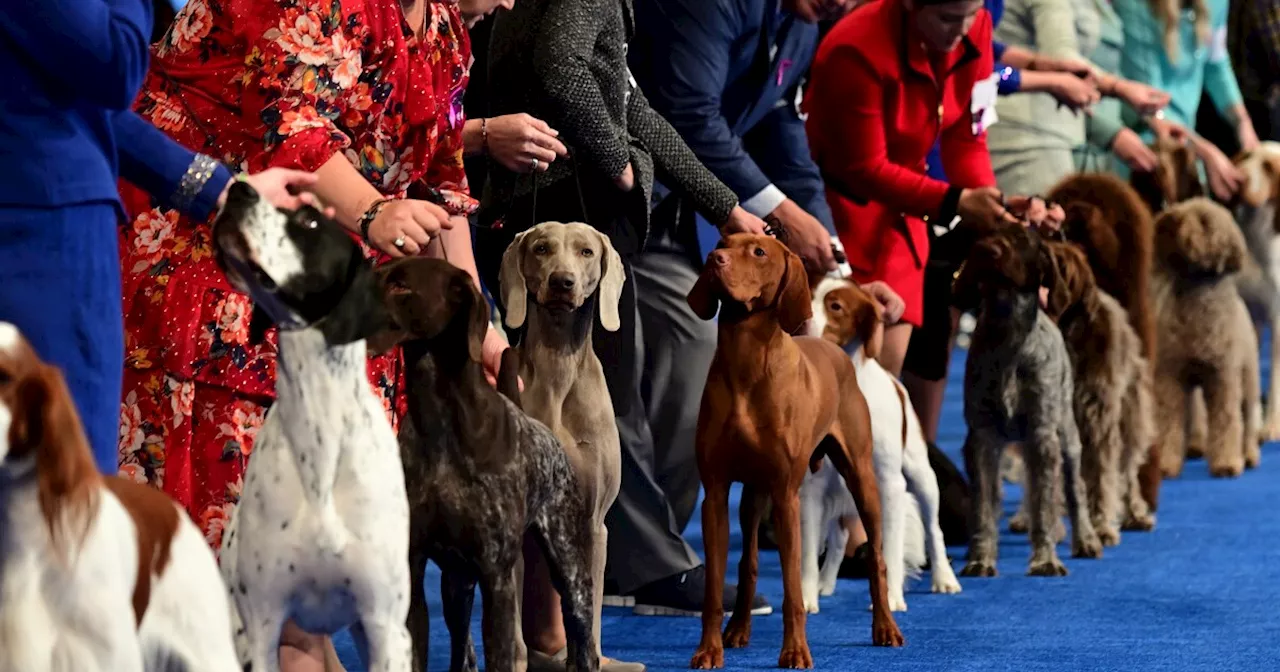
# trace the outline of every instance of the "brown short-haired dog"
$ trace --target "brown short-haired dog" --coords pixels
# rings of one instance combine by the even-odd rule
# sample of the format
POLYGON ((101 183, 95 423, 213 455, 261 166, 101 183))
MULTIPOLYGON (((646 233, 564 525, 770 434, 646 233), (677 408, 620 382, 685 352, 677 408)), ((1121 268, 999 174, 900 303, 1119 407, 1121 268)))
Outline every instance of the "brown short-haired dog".
POLYGON ((712 320, 719 309, 718 344, 701 403, 696 440, 697 463, 706 495, 702 511, 707 574, 702 639, 690 666, 700 669, 720 668, 724 663, 723 647, 744 647, 750 638, 750 603, 755 593, 759 522, 765 498, 771 498, 784 578, 784 641, 778 664, 784 668, 810 668, 813 664, 804 629, 806 615, 801 594, 799 488, 806 472, 828 456, 845 479, 858 507, 872 549, 870 583, 873 606, 873 644, 899 647, 904 641, 889 609, 885 569, 881 551, 881 515, 879 493, 874 475, 869 411, 851 360, 838 346, 817 337, 791 337, 811 315, 811 297, 802 261, 779 241, 762 235, 734 234, 709 255, 704 271, 687 298, 690 306, 703 319, 712 320), (740 516, 745 541, 739 572, 738 604, 721 640, 722 596, 728 548, 728 492, 731 482, 745 483, 740 516))

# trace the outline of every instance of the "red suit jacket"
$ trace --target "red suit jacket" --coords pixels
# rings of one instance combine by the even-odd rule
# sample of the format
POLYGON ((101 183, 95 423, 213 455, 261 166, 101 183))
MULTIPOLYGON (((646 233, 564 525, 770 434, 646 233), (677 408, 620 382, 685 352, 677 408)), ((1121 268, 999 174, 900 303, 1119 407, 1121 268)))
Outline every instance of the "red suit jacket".
POLYGON ((952 218, 961 188, 995 185, 983 130, 975 133, 970 105, 974 84, 991 76, 993 65, 990 16, 983 10, 959 45, 948 54, 933 56, 920 41, 908 38, 908 17, 901 0, 883 0, 863 5, 840 21, 823 41, 816 56, 805 101, 807 131, 814 158, 822 171, 835 224, 857 281, 882 280, 895 289, 907 304, 904 320, 919 327, 922 318, 923 272, 929 249, 928 220, 952 218), (926 158, 937 139, 950 184, 926 176, 926 158))

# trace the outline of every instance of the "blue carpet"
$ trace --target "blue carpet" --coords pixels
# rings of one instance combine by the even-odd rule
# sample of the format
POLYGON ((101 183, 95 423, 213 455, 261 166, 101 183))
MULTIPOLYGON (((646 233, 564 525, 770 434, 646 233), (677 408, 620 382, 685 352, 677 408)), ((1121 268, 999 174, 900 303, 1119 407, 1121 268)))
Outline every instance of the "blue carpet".
MULTIPOLYGON (((816 669, 932 672, 1205 671, 1259 672, 1280 670, 1280 518, 1275 514, 1280 497, 1280 450, 1266 446, 1261 467, 1233 482, 1210 479, 1204 461, 1189 462, 1181 479, 1165 483, 1157 529, 1151 533, 1125 533, 1121 545, 1107 550, 1102 560, 1073 560, 1066 545, 1058 548, 1071 575, 1054 579, 1025 577, 1029 549, 1026 537, 1007 535, 1001 539, 998 579, 961 579, 963 594, 930 595, 927 576, 907 587, 908 612, 896 615, 908 644, 896 650, 871 647, 867 582, 842 580, 834 596, 823 599, 821 613, 808 618, 807 631, 816 669)), ((605 609, 603 628, 604 652, 619 659, 645 662, 653 672, 685 670, 700 638, 698 619, 633 616, 629 609, 605 609)), ((755 618, 751 647, 726 652, 726 670, 775 669, 781 641, 782 618, 777 614, 755 618)), ((953 363, 939 444, 959 463, 965 429, 961 413, 964 352, 959 350, 953 363)), ((448 642, 438 600, 439 572, 432 571, 427 578, 432 614, 430 670, 448 669, 448 642)), ((777 553, 763 552, 760 564, 760 588, 779 612, 783 595, 777 553)), ((338 638, 339 652, 350 671, 362 669, 347 636, 338 638)), ((734 511, 729 575, 734 578, 741 539, 734 511)), ((687 535, 696 550, 703 550, 697 513, 687 535)), ((1020 496, 1019 488, 1006 488, 1006 514, 1011 514, 1020 496)), ((949 549, 958 571, 965 549, 949 549)), ((473 631, 478 643, 480 602, 477 598, 473 631)))

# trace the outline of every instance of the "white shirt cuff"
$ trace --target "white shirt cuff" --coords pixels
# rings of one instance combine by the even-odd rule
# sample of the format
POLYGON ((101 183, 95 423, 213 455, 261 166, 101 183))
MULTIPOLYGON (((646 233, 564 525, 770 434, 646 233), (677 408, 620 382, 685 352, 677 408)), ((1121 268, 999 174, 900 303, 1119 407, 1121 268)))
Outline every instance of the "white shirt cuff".
POLYGON ((777 187, 771 183, 756 194, 740 203, 741 207, 748 212, 762 219, 770 214, 787 199, 786 195, 777 187))

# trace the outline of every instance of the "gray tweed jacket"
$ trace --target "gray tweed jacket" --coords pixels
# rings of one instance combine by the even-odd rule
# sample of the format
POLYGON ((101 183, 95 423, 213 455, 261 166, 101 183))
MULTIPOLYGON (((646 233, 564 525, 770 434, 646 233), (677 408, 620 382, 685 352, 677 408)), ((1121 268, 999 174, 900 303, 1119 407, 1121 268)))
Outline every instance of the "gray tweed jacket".
MULTIPOLYGON (((631 0, 519 0, 513 9, 496 17, 490 41, 489 62, 490 113, 495 116, 523 112, 541 118, 559 131, 574 155, 584 183, 589 172, 612 179, 621 174, 629 161, 644 200, 635 199, 638 211, 630 217, 642 240, 648 228, 648 208, 656 172, 661 183, 684 195, 712 224, 723 224, 738 202, 737 195, 705 168, 668 122, 652 109, 627 69, 626 50, 634 24, 631 0)), ((484 195, 484 207, 505 208, 512 198, 529 193, 533 179, 514 174, 495 166, 484 195)), ((537 180, 543 186, 572 176, 570 161, 559 160, 537 180)))

